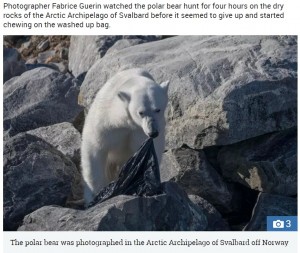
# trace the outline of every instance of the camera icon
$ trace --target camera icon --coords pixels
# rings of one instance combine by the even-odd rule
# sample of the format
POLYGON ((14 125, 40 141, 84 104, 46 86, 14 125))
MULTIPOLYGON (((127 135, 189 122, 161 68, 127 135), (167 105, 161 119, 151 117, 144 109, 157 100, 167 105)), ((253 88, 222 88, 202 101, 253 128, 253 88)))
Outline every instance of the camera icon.
POLYGON ((277 220, 273 221, 273 228, 284 228, 284 221, 280 220, 277 220))

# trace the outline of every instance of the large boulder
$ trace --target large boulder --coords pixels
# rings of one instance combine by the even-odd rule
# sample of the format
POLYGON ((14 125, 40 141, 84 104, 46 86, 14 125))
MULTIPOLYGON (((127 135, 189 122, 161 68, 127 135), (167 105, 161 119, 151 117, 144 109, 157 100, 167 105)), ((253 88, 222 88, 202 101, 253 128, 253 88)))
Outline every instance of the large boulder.
POLYGON ((71 36, 69 52, 69 69, 76 77, 88 71, 96 61, 102 58, 112 46, 115 48, 110 51, 115 52, 124 48, 143 43, 160 39, 160 36, 106 36, 101 35, 97 36, 71 36))
POLYGON ((42 67, 25 72, 21 76, 11 79, 5 83, 3 88, 4 106, 3 114, 4 120, 3 124, 5 133, 5 136, 13 136, 19 133, 34 129, 40 127, 62 122, 72 122, 83 109, 77 104, 77 99, 81 82, 74 78, 68 74, 62 74, 59 72, 48 68, 42 67))
POLYGON ((184 143, 193 148, 199 148, 216 145, 227 145, 264 134, 289 128, 296 125, 297 105, 297 36, 178 36, 163 40, 129 47, 114 53, 112 57, 104 57, 96 62, 87 73, 80 92, 80 103, 88 109, 97 92, 105 83, 108 79, 121 70, 137 67, 148 69, 158 83, 170 79, 168 118, 166 142, 168 148, 180 147, 184 143))
POLYGON ((22 133, 10 139, 5 143, 3 156, 4 162, 3 172, 4 208, 4 230, 16 230, 20 224, 24 216, 45 205, 64 205, 69 197, 73 196, 73 184, 80 175, 75 165, 60 152, 41 139, 31 135, 22 133))
POLYGON ((44 207, 26 216, 19 230, 26 231, 84 231, 164 231, 207 230, 208 226, 205 212, 198 206, 189 200, 188 196, 175 183, 168 183, 163 186, 165 193, 157 196, 149 197, 130 196, 120 195, 96 205, 86 210, 78 210, 56 207, 44 207))
POLYGON ((5 82, 15 76, 19 76, 20 75, 27 70, 26 67, 25 63, 21 58, 21 56, 17 50, 13 48, 8 48, 4 47, 3 50, 3 81, 5 82))
POLYGON ((250 221, 244 229, 246 231, 267 231, 267 216, 297 216, 297 199, 283 196, 276 195, 265 193, 261 193, 258 198, 250 221))
POLYGON ((206 158, 205 153, 201 150, 194 150, 186 146, 176 149, 170 150, 164 154, 160 170, 161 170, 161 177, 162 181, 167 181, 171 180, 177 183, 189 194, 197 195, 205 199, 210 203, 216 206, 220 210, 227 212, 232 211, 232 201, 233 197, 230 189, 221 176, 210 164, 206 158))
POLYGON ((276 133, 269 134, 251 139, 221 148, 218 154, 218 161, 223 175, 228 181, 232 181, 240 183, 250 188, 258 191, 282 195, 291 196, 297 195, 297 128, 287 130, 276 133))
POLYGON ((43 127, 28 131, 27 133, 38 137, 50 144, 70 159, 79 167, 80 161, 80 156, 81 136, 77 129, 70 123, 64 122, 44 127, 43 127))

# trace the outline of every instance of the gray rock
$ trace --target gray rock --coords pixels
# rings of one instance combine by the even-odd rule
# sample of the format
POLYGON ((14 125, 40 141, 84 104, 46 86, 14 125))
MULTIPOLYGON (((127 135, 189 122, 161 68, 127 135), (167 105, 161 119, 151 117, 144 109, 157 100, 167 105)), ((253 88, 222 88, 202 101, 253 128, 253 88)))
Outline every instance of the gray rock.
POLYGON ((69 53, 69 69, 74 76, 78 76, 83 73, 89 70, 92 65, 99 59, 103 57, 108 49, 118 40, 123 36, 71 36, 70 42, 69 53))
POLYGON ((31 64, 30 62, 28 63, 26 63, 27 72, 29 70, 31 70, 37 68, 45 67, 48 68, 61 72, 59 69, 57 65, 51 63, 51 64, 35 63, 31 64))
POLYGON ((26 36, 19 36, 5 35, 4 37, 3 35, 3 40, 11 44, 15 44, 20 40, 25 39, 26 36))
POLYGON ((30 130, 40 127, 62 122, 72 122, 83 109, 77 104, 77 100, 79 89, 81 83, 70 75, 68 74, 62 74, 49 68, 42 67, 27 71, 20 76, 10 80, 5 83, 3 88, 4 106, 4 129, 6 137, 15 135, 20 132, 24 132, 30 130))
MULTIPOLYGON (((138 39, 139 41, 137 44, 143 43, 160 39, 160 36, 104 36, 71 36, 69 51, 69 69, 76 77, 89 70, 96 61, 104 57, 107 52, 114 44, 120 40, 125 40, 138 39)), ((126 47, 124 44, 120 48, 126 47)), ((133 41, 132 44, 136 44, 133 41)))
POLYGON ((231 145, 222 148, 218 155, 218 161, 224 177, 230 181, 238 182, 250 188, 258 191, 290 196, 297 195, 297 129, 291 129, 255 138, 231 145))
POLYGON ((50 58, 55 56, 56 55, 55 50, 49 50, 38 54, 37 61, 37 63, 42 63, 40 64, 47 63, 47 60, 51 59, 50 58))
POLYGON ((21 48, 25 49, 29 49, 32 45, 33 44, 31 40, 28 41, 23 43, 22 44, 21 48))
MULTIPOLYGON (((114 54, 125 48, 137 45, 142 44, 149 41, 142 38, 130 38, 133 37, 135 36, 128 36, 129 38, 127 39, 121 39, 117 41, 107 50, 106 54, 110 56, 108 57, 113 57, 113 53, 114 54)), ((151 39, 150 41, 152 41, 151 39)), ((153 41, 155 41, 154 39, 153 41)))
POLYGON ((56 207, 44 207, 32 213, 25 217, 23 224, 19 229, 21 231, 90 231, 182 231, 189 230, 193 231, 206 230, 208 226, 206 218, 203 211, 196 205, 192 203, 184 192, 175 183, 166 183, 164 186, 165 193, 157 196, 149 197, 128 196, 120 195, 96 205, 86 210, 78 210, 56 207))
POLYGON ((116 53, 111 57, 105 57, 95 63, 88 72, 81 88, 80 97, 81 104, 88 108, 98 90, 104 85, 107 80, 121 70, 138 67, 147 69, 158 83, 170 79, 168 117, 166 144, 167 148, 175 148, 185 144, 193 148, 199 148, 216 145, 227 145, 264 134, 289 128, 296 125, 297 93, 297 38, 293 36, 179 36, 163 40, 125 48, 116 53))
POLYGON ((269 194, 265 193, 261 193, 258 198, 256 205, 253 211, 252 217, 250 221, 244 229, 246 231, 267 231, 267 216, 297 216, 297 199, 283 196, 269 194))
POLYGON ((3 43, 3 47, 6 48, 10 48, 11 46, 12 45, 8 42, 4 40, 3 43))
POLYGON ((232 207, 232 192, 219 174, 210 164, 207 160, 204 152, 200 150, 194 150, 187 147, 183 147, 170 150, 164 154, 163 160, 160 168, 162 181, 166 181, 171 180, 177 183, 189 194, 197 195, 205 199, 219 209, 225 212, 231 211, 232 207))
POLYGON ((64 60, 68 60, 69 49, 67 48, 61 48, 60 51, 60 58, 64 60))
POLYGON ((5 48, 4 46, 3 51, 3 78, 4 82, 5 82, 13 77, 21 75, 22 73, 26 71, 26 68, 25 63, 21 58, 21 56, 17 50, 12 48, 5 48))
POLYGON ((47 40, 42 41, 37 45, 37 49, 40 51, 44 51, 50 46, 50 42, 47 38, 47 40))
POLYGON ((67 62, 61 62, 57 63, 53 62, 52 64, 52 62, 48 64, 62 73, 64 74, 68 72, 68 66, 67 62))
POLYGON ((214 206, 204 199, 198 196, 194 195, 189 195, 189 199, 200 208, 204 212, 207 219, 208 225, 207 231, 229 231, 230 229, 228 224, 214 206))
POLYGON ((31 58, 27 60, 25 64, 28 65, 26 64, 32 65, 37 63, 37 58, 35 57, 33 58, 31 58))
POLYGON ((16 230, 24 216, 43 206, 52 204, 59 205, 64 205, 68 197, 72 195, 72 184, 79 175, 76 166, 68 159, 64 157, 61 153, 39 138, 26 134, 19 134, 5 143, 3 156, 4 162, 3 182, 4 198, 4 230, 16 230))
POLYGON ((65 156, 69 158, 79 167, 80 161, 80 154, 81 136, 77 129, 76 130, 72 124, 67 122, 61 123, 45 127, 43 127, 28 131, 27 133, 38 137, 50 144, 65 155, 65 156))

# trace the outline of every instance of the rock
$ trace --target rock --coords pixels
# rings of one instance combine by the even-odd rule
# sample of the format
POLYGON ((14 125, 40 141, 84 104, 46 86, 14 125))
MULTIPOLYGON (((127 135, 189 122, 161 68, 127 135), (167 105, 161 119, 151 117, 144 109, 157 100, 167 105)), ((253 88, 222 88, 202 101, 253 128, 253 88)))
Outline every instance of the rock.
POLYGON ((22 44, 22 42, 28 39, 28 36, 22 36, 18 35, 18 36, 5 35, 4 37, 3 35, 3 40, 14 46, 18 46, 18 44, 22 44))
POLYGON ((44 67, 52 69, 56 71, 59 71, 60 73, 59 67, 54 64, 48 64, 36 63, 30 64, 32 63, 26 63, 27 72, 28 70, 32 70, 38 68, 44 67))
POLYGON ((59 71, 64 74, 68 72, 68 64, 66 62, 62 62, 56 63, 57 62, 52 62, 48 64, 52 66, 59 71))
POLYGON ((163 186, 166 193, 151 197, 144 197, 120 195, 96 205, 86 210, 78 210, 56 207, 43 207, 25 217, 23 224, 18 230, 22 231, 100 231, 197 231, 206 230, 208 226, 204 211, 190 201, 186 194, 174 183, 167 183, 163 186))
POLYGON ((124 38, 117 41, 108 49, 106 53, 108 55, 109 53, 109 57, 113 57, 113 54, 116 53, 125 48, 141 44, 148 42, 155 41, 159 39, 154 36, 151 37, 155 37, 153 38, 149 38, 150 36, 147 36, 146 39, 141 36, 137 36, 142 38, 136 38, 136 36, 128 36, 129 37, 128 39, 124 38))
POLYGON ((227 185, 219 174, 210 164, 207 160, 204 152, 200 150, 193 150, 186 146, 177 149, 173 149, 164 154, 163 161, 160 167, 161 173, 161 180, 166 181, 171 180, 177 183, 189 194, 197 195, 205 199, 210 203, 217 207, 224 212, 228 212, 232 210, 232 193, 227 185))
POLYGON ((77 129, 76 130, 72 124, 67 122, 61 123, 45 127, 38 128, 27 132, 28 134, 33 135, 42 139, 46 142, 50 144, 65 155, 67 157, 73 161, 79 169, 80 161, 80 156, 81 136, 77 129))
POLYGON ((3 179, 4 201, 4 230, 16 230, 24 216, 45 205, 64 205, 68 197, 72 196, 72 184, 79 175, 76 166, 68 159, 64 157, 61 153, 41 139, 27 134, 22 133, 10 139, 5 143, 3 156, 4 160, 4 175, 3 179))
POLYGON ((37 45, 37 49, 40 51, 45 51, 50 45, 50 43, 48 39, 43 41, 42 41, 37 45))
POLYGON ((122 39, 117 41, 105 52, 111 56, 115 53, 116 53, 125 48, 132 46, 133 46, 144 43, 143 42, 143 40, 139 39, 122 39))
POLYGON ((214 206, 204 199, 198 196, 194 195, 189 195, 189 199, 200 208, 204 212, 207 219, 208 225, 207 231, 229 231, 230 229, 228 223, 223 219, 221 215, 214 206))
POLYGON ((50 51, 46 51, 38 54, 37 61, 37 63, 47 63, 48 59, 52 58, 50 57, 55 57, 56 53, 55 54, 55 50, 48 50, 50 51))
POLYGON ((11 36, 5 35, 4 37, 3 35, 3 40, 11 44, 15 44, 20 38, 20 36, 11 36))
POLYGON ((3 47, 6 48, 11 48, 11 44, 8 42, 4 40, 3 43, 3 47))
POLYGON ((24 62, 21 58, 21 56, 16 49, 10 48, 5 48, 4 46, 3 51, 3 61, 4 59, 3 66, 3 78, 4 82, 5 82, 13 77, 21 75, 22 73, 26 71, 26 67, 24 62))
POLYGON ((18 133, 23 132, 37 128, 63 122, 72 122, 83 109, 77 104, 77 100, 79 89, 81 83, 70 75, 68 74, 62 74, 49 68, 42 67, 27 71, 20 76, 10 80, 5 83, 3 88, 4 106, 4 129, 6 137, 15 135, 18 133))
POLYGON ((227 145, 275 131, 287 129, 296 125, 297 105, 297 38, 293 36, 178 36, 163 40, 125 48, 114 54, 114 57, 105 57, 95 63, 88 72, 82 85, 80 95, 83 107, 88 108, 97 92, 106 82, 109 78, 121 70, 137 67, 144 68, 149 71, 158 82, 170 80, 168 117, 166 144, 167 149, 179 147, 186 143, 189 147, 199 149, 204 147, 218 145, 227 145))
POLYGON ((25 49, 29 49, 32 45, 32 41, 30 40, 25 42, 24 42, 21 47, 25 49))
MULTIPOLYGON (((60 56, 67 57, 67 52, 69 45, 70 36, 41 36, 34 35, 30 36, 25 36, 21 39, 18 40, 18 42, 7 46, 10 47, 15 47, 20 53, 25 61, 32 58, 36 58, 42 51, 44 53, 40 55, 39 59, 39 63, 45 63, 49 62, 49 58, 52 62, 54 61, 57 63, 68 59, 62 59, 60 56), (50 55, 44 51, 53 51, 50 55), (64 53, 61 55, 63 49, 64 53), (52 54, 55 52, 55 55, 52 54)), ((33 64, 36 62, 27 62, 33 64)))
POLYGON ((266 222, 267 220, 267 216, 297 216, 297 199, 293 198, 265 193, 261 193, 258 198, 255 208, 254 208, 252 217, 250 221, 244 229, 246 231, 267 231, 267 226, 266 222))
MULTIPOLYGON (((143 43, 160 39, 160 36, 102 36, 71 36, 69 51, 69 69, 72 73, 76 77, 83 73, 88 71, 96 61, 104 57, 106 53, 114 44, 120 40, 138 39, 139 41, 137 44, 143 43)), ((119 47, 122 48, 127 47, 124 45, 119 47)))
POLYGON ((68 48, 61 48, 60 51, 60 58, 64 60, 68 60, 68 56, 69 52, 68 48))
POLYGON ((69 69, 75 77, 89 70, 88 69, 99 59, 102 58, 105 54, 108 48, 116 42, 122 36, 71 36, 70 42, 69 53, 69 69))
POLYGON ((37 64, 37 58, 35 57, 33 58, 31 58, 26 61, 26 66, 28 64, 32 65, 33 64, 37 64))
POLYGON ((297 195, 297 128, 287 130, 258 137, 235 144, 223 147, 219 152, 218 157, 218 161, 224 177, 230 181, 238 182, 252 189, 263 192, 290 196, 297 195))

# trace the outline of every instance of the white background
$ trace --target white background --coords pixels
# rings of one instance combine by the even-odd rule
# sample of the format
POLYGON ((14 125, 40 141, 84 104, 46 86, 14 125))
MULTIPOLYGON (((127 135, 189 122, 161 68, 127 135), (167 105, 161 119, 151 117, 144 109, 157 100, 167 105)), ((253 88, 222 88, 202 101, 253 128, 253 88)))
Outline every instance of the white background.
MULTIPOLYGON (((235 252, 251 253, 256 252, 267 252, 278 253, 287 252, 292 253, 297 252, 297 237, 298 233, 292 232, 190 232, 146 232, 121 232, 24 232, 5 232, 1 234, 4 241, 5 253, 48 252, 83 252, 87 250, 89 253, 98 252, 114 252, 121 250, 125 252, 153 252, 153 250, 161 251, 166 250, 174 252, 217 252, 217 251, 234 253, 235 252), (58 239, 71 240, 84 239, 103 240, 112 238, 116 240, 122 238, 130 240, 138 238, 143 239, 166 239, 164 240, 185 238, 207 240, 224 239, 229 240, 235 238, 241 240, 249 239, 254 240, 258 238, 273 240, 290 240, 289 248, 275 247, 268 246, 264 247, 228 247, 218 248, 195 246, 190 248, 179 246, 175 247, 143 246, 115 248, 117 247, 99 248, 94 247, 84 248, 75 248, 75 247, 59 249, 51 246, 42 248, 38 247, 24 248, 10 247, 10 239, 17 239, 30 240, 34 238, 38 240, 60 240, 58 239)), ((117 35, 187 35, 299 35, 300 31, 300 1, 296 0, 232 0, 228 1, 220 0, 215 0, 196 1, 188 0, 184 1, 174 0, 161 0, 157 1, 147 0, 132 1, 142 3, 164 3, 168 2, 177 3, 199 3, 203 2, 212 4, 213 2, 220 3, 267 3, 271 4, 278 3, 284 4, 285 19, 253 20, 221 20, 201 19, 185 20, 181 19, 175 20, 124 20, 112 20, 112 27, 108 29, 67 29, 63 30, 55 29, 3 29, 3 23, 9 21, 3 19, 3 2, 16 3, 49 3, 53 2, 72 3, 96 3, 96 0, 85 1, 71 0, 56 1, 12 0, 8 1, 2 0, 0 8, 1 13, 0 24, 0 45, 3 46, 3 35, 117 35)), ((1 76, 3 76, 3 51, 0 49, 0 54, 1 58, 0 65, 1 76)), ((3 201, 3 191, 3 176, 1 176, 1 201, 3 201)), ((98 0, 99 3, 113 3, 118 1, 106 0, 102 1, 98 0)), ((130 3, 131 1, 126 0, 119 1, 125 3, 130 3)), ((1 155, 1 165, 3 168, 3 159, 1 155)), ((3 131, 1 123, 1 141, 3 131)), ((3 228, 3 222, 0 218, 0 224, 3 228)), ((1 207, 0 216, 4 215, 1 207)), ((3 110, 1 110, 1 116, 3 119, 3 110)), ((1 100, 1 106, 4 102, 1 100)))
MULTIPOLYGON (((299 33, 299 13, 300 5, 299 1, 291 0, 207 0, 200 1, 198 0, 146 0, 124 0, 120 1, 112 0, 98 0, 99 3, 129 3, 133 2, 146 3, 182 3, 184 2, 189 4, 202 3, 231 3, 240 4, 245 3, 249 5, 251 3, 268 3, 272 5, 276 3, 284 4, 285 19, 266 19, 242 20, 238 21, 234 20, 221 20, 223 21, 208 19, 175 19, 171 20, 161 19, 138 20, 132 19, 111 19, 112 26, 111 29, 83 29, 75 28, 62 31, 55 29, 46 28, 34 29, 3 29, 2 23, 8 20, 1 20, 1 32, 7 35, 16 34, 40 34, 45 34, 88 35, 88 34, 95 35, 104 34, 108 35, 117 34, 122 34, 131 35, 135 34, 144 35, 154 34, 171 35, 191 35, 195 34, 217 35, 221 34, 234 35, 262 35, 266 34, 279 35, 287 35, 299 33)), ((5 2, 14 3, 50 3, 54 2, 69 3, 78 3, 82 2, 95 4, 97 0, 91 0, 87 1, 79 0, 50 0, 46 1, 28 0, 2 0, 1 3, 5 2)), ((69 12, 69 10, 58 10, 54 12, 69 12)), ((228 10, 221 10, 218 12, 228 12, 228 10)), ((241 10, 231 11, 232 12, 242 12, 241 10)), ((158 13, 162 10, 155 10, 153 11, 158 13)), ((45 22, 45 19, 36 21, 45 22)), ((249 9, 244 12, 251 13, 249 9)), ((111 9, 110 13, 116 12, 111 9)), ((46 21, 52 22, 51 18, 46 21)), ((81 11, 89 12, 86 9, 81 11)), ((43 13, 49 12, 44 10, 43 13)), ((3 8, 3 3, 0 7, 3 8)), ((57 21, 55 18, 53 22, 57 21)), ((183 10, 181 12, 187 12, 183 10)))

